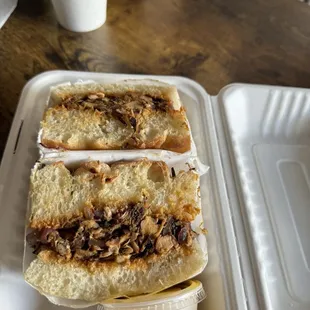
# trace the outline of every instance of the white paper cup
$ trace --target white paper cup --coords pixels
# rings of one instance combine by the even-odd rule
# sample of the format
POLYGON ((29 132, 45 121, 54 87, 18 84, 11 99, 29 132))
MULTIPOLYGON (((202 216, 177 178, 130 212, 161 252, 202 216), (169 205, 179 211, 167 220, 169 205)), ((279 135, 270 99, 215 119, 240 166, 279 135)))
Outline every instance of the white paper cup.
POLYGON ((198 303, 202 301, 206 296, 205 292, 202 285, 200 281, 194 280, 188 280, 175 286, 160 292, 153 294, 143 295, 135 297, 124 299, 115 299, 107 300, 104 304, 98 305, 97 310, 180 310, 178 309, 187 310, 197 310, 198 306, 198 303))
POLYGON ((58 22, 65 28, 71 31, 78 32, 88 32, 96 29, 100 27, 104 24, 106 20, 107 0, 52 0, 52 2, 56 15, 58 22))

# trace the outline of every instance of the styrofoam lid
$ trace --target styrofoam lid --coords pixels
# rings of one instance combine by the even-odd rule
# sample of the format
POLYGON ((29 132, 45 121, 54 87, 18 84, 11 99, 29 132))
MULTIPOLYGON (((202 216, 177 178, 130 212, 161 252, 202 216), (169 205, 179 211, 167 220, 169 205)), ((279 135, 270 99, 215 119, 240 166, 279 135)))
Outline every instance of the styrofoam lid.
POLYGON ((228 142, 230 147, 230 154, 235 170, 235 179, 240 198, 236 205, 242 209, 242 218, 246 223, 248 239, 253 256, 253 269, 256 274, 257 281, 260 290, 257 294, 263 296, 261 307, 269 309, 310 309, 310 154, 310 91, 302 89, 251 85, 233 85, 228 87, 219 95, 219 99, 226 124, 228 142))

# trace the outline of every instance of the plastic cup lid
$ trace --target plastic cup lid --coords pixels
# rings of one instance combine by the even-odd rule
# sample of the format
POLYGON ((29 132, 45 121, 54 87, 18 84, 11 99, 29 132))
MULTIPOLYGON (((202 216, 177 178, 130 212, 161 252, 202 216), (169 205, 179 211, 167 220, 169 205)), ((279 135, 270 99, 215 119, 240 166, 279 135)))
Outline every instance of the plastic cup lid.
POLYGON ((156 293, 144 295, 133 297, 127 297, 115 298, 107 300, 105 302, 98 306, 98 310, 111 309, 149 310, 172 310, 183 309, 186 307, 197 304, 203 300, 207 296, 204 290, 201 282, 196 280, 188 280, 165 290, 156 293))

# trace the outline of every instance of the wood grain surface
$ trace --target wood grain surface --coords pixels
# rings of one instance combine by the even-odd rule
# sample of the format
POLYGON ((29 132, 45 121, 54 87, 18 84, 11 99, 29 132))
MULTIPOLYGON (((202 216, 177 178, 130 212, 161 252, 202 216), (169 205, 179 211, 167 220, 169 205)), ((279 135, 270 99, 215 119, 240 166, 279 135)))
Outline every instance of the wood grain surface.
POLYGON ((46 0, 19 0, 19 6, 0 31, 0 155, 3 152, 20 93, 27 80, 38 74, 47 70, 60 69, 105 72, 177 75, 187 76, 199 82, 212 94, 216 94, 224 85, 235 82, 287 85, 305 87, 310 87, 310 7, 298 1, 290 0, 165 0, 108 0, 108 13, 107 22, 99 29, 90 33, 80 34, 67 31, 57 24, 50 2, 46 0))

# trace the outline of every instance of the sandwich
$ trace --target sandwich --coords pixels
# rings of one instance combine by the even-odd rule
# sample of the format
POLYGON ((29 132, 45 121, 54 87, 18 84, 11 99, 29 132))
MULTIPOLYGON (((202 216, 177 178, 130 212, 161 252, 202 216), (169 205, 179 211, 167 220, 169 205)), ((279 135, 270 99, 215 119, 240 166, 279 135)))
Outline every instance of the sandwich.
POLYGON ((41 125, 40 143, 47 148, 51 148, 71 150, 108 150, 131 149, 160 149, 183 153, 191 149, 191 140, 188 122, 185 111, 181 103, 176 87, 162 82, 146 80, 131 80, 113 84, 98 84, 94 83, 59 86, 52 89, 51 93, 50 106, 45 113, 41 125))
POLYGON ((133 296, 156 292, 186 280, 201 272, 207 262, 207 255, 198 240, 200 231, 193 231, 192 223, 200 212, 198 193, 199 185, 199 176, 194 170, 171 172, 164 162, 154 162, 143 159, 136 161, 107 164, 93 161, 85 162, 69 169, 61 162, 46 165, 38 164, 31 173, 29 231, 26 237, 28 246, 32 247, 35 257, 24 273, 25 280, 43 294, 51 296, 95 302, 99 302, 109 298, 124 296, 133 296))

